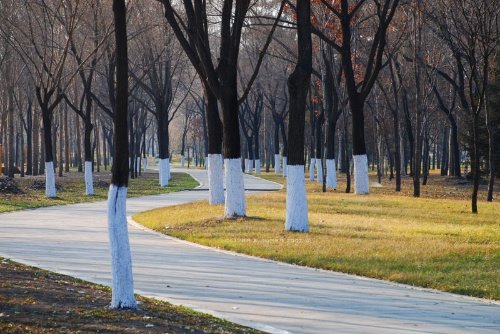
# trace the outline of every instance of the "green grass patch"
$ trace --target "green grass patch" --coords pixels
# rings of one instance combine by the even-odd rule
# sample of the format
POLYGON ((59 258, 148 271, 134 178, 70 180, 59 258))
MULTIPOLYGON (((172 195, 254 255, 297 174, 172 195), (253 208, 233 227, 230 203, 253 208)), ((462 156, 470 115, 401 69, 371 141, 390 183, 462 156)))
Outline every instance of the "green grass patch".
MULTIPOLYGON (((16 178, 19 188, 25 193, 21 194, 0 194, 0 213, 19 210, 28 209, 58 205, 62 205, 107 200, 108 186, 94 187, 95 194, 92 196, 85 195, 85 187, 82 173, 69 173, 67 176, 56 179, 56 183, 62 187, 57 193, 58 197, 54 198, 46 198, 44 190, 34 190, 30 188, 34 181, 43 177, 36 177, 16 178)), ((158 173, 143 173, 139 178, 129 180, 128 197, 136 197, 150 195, 162 194, 195 188, 199 183, 189 175, 184 173, 173 173, 168 187, 163 188, 159 186, 158 177, 158 173)), ((94 180, 100 179, 109 183, 111 177, 109 173, 95 173, 94 180)))
MULTIPOLYGON (((288 233, 284 231, 286 192, 282 191, 252 196, 247 201, 247 217, 239 219, 223 219, 223 206, 211 206, 204 202, 159 209, 135 215, 134 219, 144 225, 160 232, 197 243, 284 262, 388 280, 462 294, 500 300, 500 204, 479 202, 479 215, 470 214, 468 199, 444 198, 440 195, 435 198, 414 198, 404 194, 396 195, 387 190, 378 189, 368 196, 358 196, 340 191, 329 191, 322 194, 320 185, 308 182, 308 198, 310 233, 288 233)), ((276 176, 269 176, 275 181, 276 176)))

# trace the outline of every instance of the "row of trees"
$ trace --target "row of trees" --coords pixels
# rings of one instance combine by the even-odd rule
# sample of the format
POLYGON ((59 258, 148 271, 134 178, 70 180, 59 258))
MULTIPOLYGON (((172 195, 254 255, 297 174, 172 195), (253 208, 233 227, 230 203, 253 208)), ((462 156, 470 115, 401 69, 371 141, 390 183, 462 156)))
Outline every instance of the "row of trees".
MULTIPOLYGON (((413 177, 414 196, 420 196, 420 184, 426 184, 429 168, 438 166, 444 174, 461 177, 464 169, 471 168, 474 183, 472 210, 477 211, 477 193, 481 169, 489 171, 488 200, 492 200, 496 161, 495 130, 499 122, 495 99, 494 76, 498 35, 497 10, 494 1, 462 1, 442 0, 434 3, 387 1, 336 1, 316 0, 311 3, 312 67, 308 91, 304 158, 310 166, 310 177, 323 181, 323 157, 326 165, 326 187, 336 188, 336 168, 348 173, 352 154, 354 167, 354 191, 359 194, 369 193, 368 164, 377 165, 380 179, 387 168, 398 192, 401 188, 401 176, 407 174, 413 177)), ((180 152, 184 155, 189 138, 198 146, 197 153, 210 161, 210 200, 214 205, 225 201, 222 186, 222 155, 227 161, 230 198, 241 198, 234 203, 226 201, 227 216, 245 214, 240 158, 245 155, 244 170, 260 172, 262 155, 267 170, 272 165, 278 173, 290 164, 288 151, 299 152, 288 142, 290 101, 297 97, 289 95, 285 82, 298 58, 294 42, 298 32, 296 4, 289 1, 272 1, 204 4, 190 1, 179 3, 138 0, 129 4, 129 139, 131 177, 148 163, 141 158, 156 154, 160 160, 160 184, 167 187, 170 176, 170 130, 179 137, 180 152)), ((116 101, 116 56, 110 7, 98 0, 50 1, 39 2, 2 1, 1 16, 2 129, 3 157, 6 163, 5 173, 12 176, 17 167, 27 174, 46 173, 47 197, 56 196, 54 162, 58 162, 60 176, 72 164, 85 171, 86 193, 92 195, 92 169, 102 164, 106 167, 113 161, 112 122, 116 101)))
POLYGON ((2 132, 8 174, 13 175, 16 164, 29 174, 46 173, 46 196, 56 197, 54 161, 57 156, 61 172, 83 157, 87 195, 92 195, 92 170, 94 162, 101 159, 114 167, 109 196, 109 225, 113 262, 113 307, 135 307, 125 213, 126 190, 129 173, 134 177, 147 155, 157 155, 160 161, 159 185, 167 187, 170 176, 170 131, 176 126, 184 154, 187 138, 196 138, 208 160, 210 204, 224 203, 226 217, 246 215, 242 167, 242 151, 246 156, 245 169, 259 171, 263 154, 267 170, 271 166, 287 175, 286 230, 308 232, 308 222, 304 169, 308 160, 311 178, 324 182, 325 187, 336 188, 337 167, 346 173, 350 192, 350 156, 354 166, 354 193, 369 194, 368 164, 377 165, 380 181, 386 168, 395 179, 395 191, 401 190, 401 176, 408 173, 413 179, 414 196, 420 196, 420 186, 426 183, 429 169, 438 165, 447 175, 460 177, 469 163, 473 179, 472 211, 477 213, 477 197, 481 170, 489 170, 488 200, 492 200, 497 152, 496 142, 500 121, 498 103, 498 9, 494 0, 441 0, 433 2, 386 0, 319 0, 275 1, 223 0, 207 2, 201 0, 163 1, 140 0, 132 1, 113 0, 113 16, 107 0, 52 0, 19 2, 12 0, 0 3, 2 43, 0 47, 2 132), (46 159, 40 172, 39 153, 46 159))

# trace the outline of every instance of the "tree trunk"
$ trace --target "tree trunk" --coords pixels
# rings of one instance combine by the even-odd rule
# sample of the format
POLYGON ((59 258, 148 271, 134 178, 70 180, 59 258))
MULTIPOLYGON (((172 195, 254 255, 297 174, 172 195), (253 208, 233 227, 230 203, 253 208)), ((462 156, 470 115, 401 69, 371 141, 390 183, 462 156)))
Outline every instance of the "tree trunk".
POLYGON ((96 151, 96 157, 95 161, 96 161, 97 172, 100 172, 101 158, 101 148, 100 133, 98 124, 96 119, 96 130, 94 131, 96 151))
POLYGON ((41 105, 43 127, 44 143, 45 161, 46 195, 47 197, 52 198, 56 197, 57 195, 55 184, 55 176, 53 151, 52 134, 52 117, 51 113, 46 105, 41 105))
POLYGON ((158 109, 157 112, 157 132, 158 150, 158 154, 160 161, 159 181, 161 187, 167 187, 169 182, 170 176, 170 164, 169 157, 170 159, 169 144, 169 129, 168 114, 163 112, 158 109))
POLYGON ((297 26, 298 60, 294 70, 288 79, 288 87, 290 99, 289 110, 289 149, 287 154, 288 162, 287 170, 288 168, 285 230, 292 231, 306 232, 309 230, 308 221, 308 214, 306 192, 304 178, 304 143, 305 111, 312 67, 312 48, 310 14, 310 0, 297 0, 297 26))
POLYGON ((279 175, 281 171, 280 158, 279 153, 280 155, 279 149, 279 145, 280 127, 280 123, 276 120, 274 120, 274 166, 275 172, 278 176, 279 175))
MULTIPOLYGON (((352 116, 352 146, 354 165, 354 183, 355 193, 360 195, 369 193, 368 163, 366 152, 365 136, 364 131, 364 125, 363 104, 359 96, 356 98, 350 99, 350 103, 352 116)), ((352 93, 355 95, 360 95, 356 93, 352 93)))
POLYGON ((27 146, 26 151, 26 175, 33 175, 33 133, 35 132, 33 128, 33 110, 32 101, 29 99, 28 104, 26 120, 26 142, 27 146))
MULTIPOLYGON (((44 128, 42 124, 41 133, 40 155, 39 168, 39 174, 45 174, 45 147, 44 132, 44 128)), ((43 120, 42 123, 43 124, 43 120)))
POLYGON ((20 176, 23 177, 25 176, 25 141, 23 128, 21 125, 19 130, 20 136, 20 167, 19 165, 20 171, 20 176))
POLYGON ((103 136, 103 146, 102 144, 103 149, 104 165, 105 170, 107 171, 108 169, 108 154, 107 145, 108 145, 106 137, 105 130, 106 129, 102 128, 103 136))
POLYGON ((335 116, 330 115, 334 117, 327 116, 328 124, 327 122, 326 155, 326 174, 327 172, 326 181, 326 187, 335 189, 337 186, 336 166, 335 153, 335 146, 336 126, 337 120, 335 116))
POLYGON ((282 154, 283 158, 282 163, 282 172, 283 176, 287 177, 287 167, 288 161, 287 157, 288 151, 288 143, 286 131, 285 126, 285 122, 283 119, 280 124, 280 128, 283 145, 283 149, 282 154))
POLYGON ((260 147, 259 134, 257 130, 257 133, 254 134, 254 156, 255 170, 256 174, 260 174, 261 169, 260 154, 260 147))
MULTIPOLYGON (((422 99, 422 88, 420 82, 420 77, 421 71, 420 66, 415 60, 413 63, 413 70, 415 85, 415 99, 414 103, 415 113, 415 140, 413 172, 413 184, 414 188, 413 195, 415 197, 420 197, 420 177, 422 153, 422 136, 421 134, 422 130, 423 114, 422 116, 423 108, 421 105, 422 99)), ((413 22, 414 26, 413 37, 413 53, 414 59, 420 59, 420 53, 422 45, 422 21, 420 9, 420 3, 418 3, 416 8, 413 9, 413 22)))
POLYGON ((7 128, 8 118, 7 120, 8 115, 6 115, 4 120, 3 118, 2 120, 2 124, 0 124, 1 136, 3 137, 1 138, 3 146, 2 147, 2 156, 0 156, 0 166, 2 170, 0 170, 0 173, 6 176, 8 175, 8 150, 9 150, 7 137, 8 138, 7 128))
POLYGON ((323 136, 322 132, 324 123, 324 117, 322 113, 317 120, 316 129, 316 142, 315 146, 316 146, 315 150, 316 152, 315 159, 317 175, 317 182, 322 184, 324 179, 323 176, 323 136))
POLYGON ((64 117, 64 137, 65 157, 65 172, 69 174, 70 168, 70 147, 69 132, 68 127, 69 129, 68 118, 68 112, 69 111, 65 110, 64 117))
POLYGON ((209 185, 209 203, 213 205, 223 204, 225 200, 224 196, 223 175, 222 141, 223 133, 222 123, 219 116, 218 100, 206 83, 204 83, 205 104, 208 141, 208 163, 209 185))
POLYGON ((116 51, 116 98, 115 113, 113 121, 114 125, 114 159, 111 184, 108 195, 108 224, 112 264, 112 299, 110 307, 117 309, 136 309, 137 305, 134 295, 132 269, 132 263, 129 242, 126 213, 126 200, 128 184, 129 161, 128 132, 128 71, 126 17, 125 0, 113 0, 113 7, 115 27, 116 51))
POLYGON ((461 177, 460 154, 459 144, 458 137, 458 129, 457 124, 452 114, 448 112, 448 118, 450 125, 451 132, 450 134, 449 149, 449 153, 450 157, 447 164, 448 166, 448 175, 457 177, 461 177))
MULTIPOLYGON (((76 122, 75 128, 76 126, 76 155, 77 159, 76 160, 78 168, 78 172, 83 172, 82 156, 81 147, 81 134, 80 119, 77 115, 75 120, 76 122)), ((89 146, 89 151, 90 149, 90 144, 89 146)))
POLYGON ((423 178, 422 185, 427 185, 428 176, 429 172, 429 160, 430 148, 429 143, 428 132, 427 130, 424 136, 424 145, 423 152, 424 150, 423 157, 423 178))
POLYGON ((400 142, 399 119, 399 111, 396 109, 393 113, 393 120, 394 142, 394 147, 395 169, 395 189, 397 192, 401 191, 401 156, 400 152, 401 152, 400 142))
POLYGON ((413 170, 414 164, 413 159, 414 161, 415 139, 413 133, 413 128, 410 115, 409 110, 407 95, 404 89, 403 90, 402 97, 404 113, 405 127, 406 132, 408 139, 408 146, 409 150, 408 154, 410 171, 409 174, 412 177, 414 173, 413 170))
POLYGON ((245 170, 246 172, 251 174, 253 169, 254 152, 253 147, 253 137, 247 137, 246 140, 247 152, 247 156, 245 170))
POLYGON ((40 151, 40 119, 37 113, 35 111, 35 114, 33 118, 33 134, 32 141, 33 145, 32 150, 32 175, 35 176, 39 175, 40 151))
POLYGON ((15 146, 16 148, 14 141, 15 135, 14 116, 15 118, 14 111, 14 99, 12 89, 14 88, 9 87, 8 98, 8 147, 7 145, 8 153, 8 177, 14 177, 15 169, 15 146))
POLYGON ((437 149, 437 143, 434 137, 433 144, 432 161, 431 166, 432 170, 434 170, 436 169, 436 165, 437 149))
POLYGON ((473 117, 472 132, 472 143, 473 147, 472 149, 471 166, 473 178, 473 189, 471 199, 471 205, 472 213, 478 213, 477 202, 478 193, 480 176, 480 166, 478 136, 478 120, 479 116, 478 113, 474 113, 473 117))
MULTIPOLYGON (((84 120, 84 176, 86 188, 86 195, 90 196, 94 195, 93 180, 93 166, 92 145, 92 140, 91 140, 93 128, 91 121, 89 108, 91 107, 87 105, 87 110, 86 114, 87 116, 84 120)), ((78 155, 81 160, 81 153, 78 148, 78 155)), ((79 119, 77 123, 79 125, 79 119)))
POLYGON ((60 112, 58 117, 59 125, 59 151, 58 172, 58 176, 61 177, 63 176, 64 162, 64 138, 63 133, 64 135, 63 115, 62 116, 60 112))
POLYGON ((493 201, 493 194, 495 178, 496 168, 495 164, 496 158, 496 149, 494 139, 495 134, 488 106, 486 106, 485 110, 486 120, 486 125, 488 133, 488 151, 489 173, 488 189, 487 198, 488 203, 493 201))
POLYGON ((448 156, 449 158, 448 151, 449 151, 448 140, 449 136, 448 127, 444 126, 442 134, 443 138, 441 146, 442 146, 441 157, 441 176, 446 176, 448 173, 448 156))
POLYGON ((348 113, 344 111, 344 133, 343 140, 344 154, 343 164, 345 169, 346 177, 346 188, 345 192, 350 194, 351 188, 351 184, 350 163, 350 158, 348 142, 348 113))
POLYGON ((219 100, 223 114, 223 145, 225 164, 226 195, 225 202, 225 217, 246 216, 246 205, 242 170, 240 165, 241 161, 241 157, 238 104, 236 77, 236 69, 226 69, 231 72, 223 75, 226 81, 222 86, 227 87, 222 94, 222 98, 219 100), (234 70, 234 74, 230 73, 234 70))
POLYGON ((314 181, 315 171, 315 161, 316 157, 315 152, 315 136, 317 119, 314 115, 314 107, 311 106, 309 110, 310 118, 310 130, 311 128, 309 147, 310 145, 309 152, 309 177, 310 181, 314 181))

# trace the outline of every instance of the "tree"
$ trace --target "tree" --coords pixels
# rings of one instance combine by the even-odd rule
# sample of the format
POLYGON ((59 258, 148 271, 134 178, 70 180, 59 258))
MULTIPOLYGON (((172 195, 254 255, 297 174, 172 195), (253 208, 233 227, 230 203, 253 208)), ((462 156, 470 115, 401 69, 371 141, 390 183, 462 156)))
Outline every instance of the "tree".
POLYGON ((316 22, 324 22, 313 26, 313 32, 340 54, 348 99, 352 117, 352 140, 355 176, 355 192, 360 195, 369 193, 368 164, 364 130, 365 126, 364 111, 364 105, 382 67, 383 54, 386 46, 386 33, 394 15, 399 1, 395 0, 374 1, 360 0, 352 2, 345 0, 341 0, 332 4, 326 0, 319 0, 317 4, 327 11, 326 20, 321 17, 315 16, 316 22), (362 66, 364 71, 359 70, 362 66), (363 60, 359 59, 363 55, 363 60))
MULTIPOLYGON (((479 125, 481 115, 488 104, 486 100, 487 96, 486 91, 488 86, 491 61, 498 44, 498 7, 495 1, 489 0, 474 1, 470 0, 464 1, 450 1, 438 1, 429 8, 428 13, 434 25, 434 31, 442 40, 452 54, 454 71, 454 77, 444 71, 436 69, 437 74, 456 89, 461 108, 469 116, 470 148, 471 163, 473 178, 473 188, 471 198, 471 208, 473 213, 478 213, 477 201, 479 186, 481 153, 480 155, 479 125)), ((417 59, 421 63, 425 62, 421 59, 417 59)))
MULTIPOLYGON (((207 100, 209 139, 219 133, 220 128, 217 124, 218 112, 216 115, 213 101, 215 96, 220 106, 223 116, 223 141, 226 189, 225 206, 225 217, 242 216, 246 215, 246 207, 244 193, 243 176, 240 165, 241 154, 240 149, 240 139, 238 113, 240 103, 246 98, 260 67, 265 52, 271 41, 272 34, 278 23, 276 19, 260 55, 253 74, 241 97, 238 97, 238 86, 237 73, 239 53, 243 27, 250 4, 250 0, 224 0, 221 7, 219 32, 220 34, 218 63, 214 64, 209 39, 211 26, 207 14, 207 3, 200 0, 183 0, 184 13, 180 16, 170 0, 163 0, 165 11, 165 16, 186 54, 195 68, 203 84, 207 100)), ((209 181, 217 177, 216 173, 220 173, 220 162, 219 157, 210 157, 209 169, 215 168, 215 172, 210 172, 209 181)), ((283 3, 276 17, 280 18, 283 7, 283 3)))
POLYGON ((248 153, 248 159, 245 159, 245 171, 248 173, 252 173, 254 162, 255 164, 255 170, 258 175, 260 172, 260 144, 259 140, 260 132, 260 127, 262 122, 263 106, 263 92, 259 86, 256 91, 249 94, 249 95, 241 105, 239 118, 242 131, 246 141, 248 153))
POLYGON ((112 299, 110 307, 120 309, 137 309, 137 304, 134 296, 131 255, 128 234, 126 210, 126 201, 128 185, 129 158, 128 137, 128 63, 127 40, 126 13, 125 0, 113 0, 113 7, 115 28, 116 58, 116 100, 114 119, 114 161, 112 171, 112 178, 108 196, 108 224, 112 262, 112 299))
POLYGON ((81 22, 81 1, 69 2, 61 0, 54 0, 41 2, 25 2, 15 10, 6 18, 6 24, 1 26, 3 38, 14 48, 25 64, 34 82, 36 98, 42 115, 45 161, 46 187, 46 197, 56 197, 54 165, 53 134, 52 124, 54 111, 64 97, 63 93, 77 72, 67 70, 67 61, 69 52, 71 36, 75 31, 81 22), (26 20, 26 24, 21 24, 21 20, 26 20))
POLYGON ((310 16, 311 14, 311 5, 310 0, 297 0, 295 11, 297 19, 297 40, 298 56, 297 63, 294 70, 290 75, 288 79, 288 85, 290 101, 289 108, 288 162, 287 167, 288 171, 287 186, 286 213, 285 230, 292 231, 307 232, 309 229, 307 203, 304 178, 304 143, 305 111, 312 68, 312 49, 311 26, 310 16))
POLYGON ((196 110, 195 110, 193 105, 187 105, 182 112, 182 123, 181 146, 181 167, 185 167, 185 152, 187 141, 187 136, 193 120, 196 115, 196 110))
MULTIPOLYGON (((88 28, 83 31, 82 37, 75 34, 68 33, 70 45, 70 52, 73 57, 77 67, 78 75, 81 81, 82 91, 79 104, 73 103, 66 93, 63 98, 70 107, 81 119, 84 125, 84 175, 86 195, 90 196, 94 194, 93 183, 93 165, 92 142, 92 132, 94 128, 93 121, 94 101, 92 96, 93 84, 94 84, 98 61, 101 56, 98 51, 104 41, 108 38, 110 27, 104 27, 100 22, 99 13, 102 9, 98 1, 91 1, 87 10, 89 15, 92 19, 84 25, 88 28)), ((62 25, 68 30, 67 25, 62 25)))
MULTIPOLYGON (((186 61, 175 42, 175 36, 166 23, 160 22, 152 24, 147 33, 137 39, 139 63, 139 70, 130 72, 136 83, 152 103, 152 109, 144 98, 135 99, 154 116, 157 126, 158 155, 160 160, 160 186, 167 187, 170 177, 170 153, 169 126, 189 94, 190 86, 185 77, 187 72, 186 67, 186 61), (179 97, 182 91, 184 96, 179 97)), ((154 22, 152 18, 148 18, 147 13, 144 9, 139 9, 140 19, 154 22)))
POLYGON ((327 176, 325 184, 327 188, 336 188, 337 186, 335 151, 336 126, 342 112, 342 105, 340 88, 341 80, 341 67, 337 63, 333 48, 321 42, 321 69, 323 101, 327 124, 326 137, 326 168, 327 176))
MULTIPOLYGON (((267 89, 264 90, 264 98, 266 102, 265 104, 268 110, 270 110, 274 125, 273 133, 274 154, 275 173, 280 174, 282 166, 282 172, 283 176, 286 176, 287 155, 288 148, 288 144, 286 126, 286 120, 288 116, 288 97, 285 77, 286 73, 286 66, 275 76, 273 75, 265 80, 268 82, 267 89), (280 160, 280 137, 281 135, 283 160, 281 167, 280 160), (282 89, 283 93, 279 93, 282 89)), ((266 71, 268 74, 271 69, 266 66, 266 71)))

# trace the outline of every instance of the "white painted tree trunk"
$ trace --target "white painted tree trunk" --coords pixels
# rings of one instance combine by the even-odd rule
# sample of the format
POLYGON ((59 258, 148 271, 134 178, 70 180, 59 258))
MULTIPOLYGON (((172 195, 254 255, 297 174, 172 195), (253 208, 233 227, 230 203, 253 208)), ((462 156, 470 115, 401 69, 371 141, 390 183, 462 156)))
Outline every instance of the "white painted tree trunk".
POLYGON ((367 155, 366 154, 362 155, 353 155, 354 167, 354 185, 355 193, 359 195, 368 194, 369 192, 368 164, 367 155))
POLYGON ((253 170, 252 163, 253 161, 249 159, 245 159, 245 173, 251 174, 253 170))
POLYGON ((111 183, 108 194, 108 226, 111 256, 112 282, 112 295, 111 308, 129 308, 133 309, 137 308, 137 304, 134 295, 132 268, 132 261, 129 240, 126 213, 126 205, 127 187, 120 187, 111 183))
POLYGON ((326 170, 327 174, 326 183, 327 188, 329 188, 336 189, 337 185, 336 167, 336 163, 335 159, 327 159, 326 162, 326 170))
POLYGON ((285 229, 289 231, 308 232, 309 228, 308 223, 308 208, 306 195, 304 165, 294 165, 292 166, 287 166, 288 171, 287 184, 286 211, 285 229))
POLYGON ((185 165, 185 159, 184 155, 181 155, 181 167, 184 167, 185 165))
POLYGON ((309 179, 310 181, 314 181, 315 175, 315 158, 312 158, 310 162, 309 173, 309 179))
MULTIPOLYGON (((339 162, 340 162, 344 161, 342 160, 343 158, 342 145, 340 145, 340 141, 339 139, 338 151, 338 155, 337 155, 339 162)), ((335 167, 339 167, 340 170, 340 166, 337 166, 335 167)))
POLYGON ((243 174, 241 168, 241 161, 240 157, 235 159, 224 159, 225 167, 225 181, 226 185, 225 206, 225 217, 246 216, 246 208, 244 187, 243 174))
POLYGON ((283 157, 283 161, 282 172, 284 177, 287 177, 287 157, 285 157, 287 156, 283 157))
POLYGON ((316 159, 315 162, 317 174, 317 181, 318 183, 322 183, 323 181, 323 170, 322 159, 316 159))
POLYGON ((280 163, 281 163, 280 159, 280 155, 279 154, 275 154, 274 156, 275 168, 275 174, 279 175, 281 172, 280 163))
POLYGON ((143 160, 143 171, 146 171, 148 167, 148 162, 147 157, 144 157, 143 160))
POLYGON ((139 157, 137 157, 136 160, 135 168, 137 173, 141 172, 140 171, 140 168, 141 158, 139 157))
POLYGON ((159 182, 161 187, 167 187, 169 183, 170 175, 170 165, 168 157, 167 159, 161 159, 160 162, 159 178, 160 178, 159 182))
POLYGON ((93 182, 92 162, 93 161, 85 161, 84 171, 84 175, 86 191, 86 195, 90 196, 95 194, 94 193, 93 182))
POLYGON ((57 197, 57 193, 55 183, 55 173, 54 166, 52 161, 48 162, 45 162, 45 175, 46 179, 45 186, 45 193, 48 198, 53 198, 57 197))
POLYGON ((209 154, 207 160, 208 170, 209 192, 209 203, 212 205, 216 205, 224 203, 224 185, 223 180, 224 176, 223 171, 223 160, 221 154, 209 154))
POLYGON ((255 172, 256 174, 260 174, 261 172, 261 164, 260 159, 258 159, 254 161, 255 163, 255 172))

